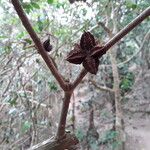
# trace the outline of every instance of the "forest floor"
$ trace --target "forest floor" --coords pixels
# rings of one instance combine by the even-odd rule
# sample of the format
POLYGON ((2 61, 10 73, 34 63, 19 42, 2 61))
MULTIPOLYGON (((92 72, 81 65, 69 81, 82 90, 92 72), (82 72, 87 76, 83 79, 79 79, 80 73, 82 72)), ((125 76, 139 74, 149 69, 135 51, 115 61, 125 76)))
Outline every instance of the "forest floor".
POLYGON ((126 132, 128 136, 127 135, 126 149, 129 150, 150 150, 150 118, 133 118, 130 122, 130 124, 126 126, 126 132))
POLYGON ((150 70, 147 70, 137 78, 135 83, 130 94, 129 95, 129 100, 126 106, 127 109, 126 114, 126 118, 125 120, 126 124, 125 128, 128 135, 127 142, 127 150, 150 150, 150 91, 149 93, 150 85, 150 70), (131 109, 131 113, 130 111, 131 109))
MULTIPOLYGON (((149 116, 145 114, 144 116, 133 114, 131 115, 127 113, 125 115, 125 124, 126 140, 125 149, 128 150, 150 150, 150 114, 149 116)), ((80 110, 82 109, 76 109, 76 113, 77 121, 76 119, 78 125, 83 123, 83 119, 86 122, 88 122, 88 114, 90 113, 81 112, 80 110)), ((85 93, 84 95, 85 90, 80 96, 77 93, 79 92, 75 92, 75 96, 76 106, 79 107, 81 106, 81 101, 84 102, 86 102, 87 97, 85 93)), ((96 119, 96 115, 94 121, 98 131, 99 133, 101 126, 101 121, 100 119, 96 119)), ((88 127, 88 123, 85 124, 87 125, 83 124, 86 126, 88 127)), ((101 150, 101 148, 99 149, 101 150)))

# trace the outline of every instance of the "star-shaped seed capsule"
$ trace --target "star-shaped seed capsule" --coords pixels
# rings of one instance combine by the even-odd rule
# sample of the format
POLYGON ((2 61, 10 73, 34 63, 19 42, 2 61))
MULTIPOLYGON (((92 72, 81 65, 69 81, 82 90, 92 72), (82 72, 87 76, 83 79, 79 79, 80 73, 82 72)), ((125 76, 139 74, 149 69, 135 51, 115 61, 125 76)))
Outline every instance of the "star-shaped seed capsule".
POLYGON ((71 63, 76 64, 80 64, 82 63, 84 68, 89 72, 93 74, 96 74, 98 70, 99 62, 99 58, 103 56, 102 55, 106 53, 106 52, 101 45, 97 44, 97 43, 93 35, 89 32, 87 32, 85 31, 82 35, 80 40, 80 44, 75 44, 74 48, 68 55, 66 60, 70 62, 71 63))

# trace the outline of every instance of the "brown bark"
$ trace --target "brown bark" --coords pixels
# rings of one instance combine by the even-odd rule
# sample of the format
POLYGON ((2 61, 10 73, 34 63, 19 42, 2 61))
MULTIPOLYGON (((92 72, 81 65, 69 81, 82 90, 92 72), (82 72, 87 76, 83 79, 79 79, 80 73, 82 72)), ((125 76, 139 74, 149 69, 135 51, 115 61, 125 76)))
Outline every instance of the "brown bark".
POLYGON ((67 91, 69 92, 65 92, 65 98, 64 96, 63 104, 61 112, 60 121, 58 126, 58 130, 57 133, 56 138, 58 138, 58 139, 64 136, 65 135, 65 131, 66 121, 68 111, 70 100, 72 93, 72 91, 67 91))
MULTIPOLYGON (((111 48, 109 52, 111 64, 112 64, 113 83, 113 87, 114 93, 115 98, 113 103, 115 104, 114 107, 115 107, 114 112, 115 110, 115 124, 114 128, 117 133, 116 142, 118 142, 120 143, 117 148, 117 150, 123 150, 126 148, 124 147, 125 141, 124 129, 123 125, 124 127, 123 121, 124 123, 123 118, 123 113, 121 100, 120 87, 119 88, 120 82, 118 70, 116 58, 117 56, 117 52, 118 46, 116 45, 112 48, 111 48)), ((111 32, 109 32, 109 37, 112 38, 113 36, 114 33, 115 35, 118 31, 117 24, 117 20, 118 14, 116 13, 115 15, 114 9, 112 4, 112 13, 114 14, 115 18, 113 20, 113 33, 111 32)))
POLYGON ((73 147, 72 146, 77 144, 79 142, 77 138, 76 139, 75 135, 71 134, 66 134, 66 136, 62 139, 60 140, 62 141, 49 139, 45 141, 43 141, 43 142, 36 145, 30 148, 29 150, 60 150, 69 149, 71 146, 73 150, 73 147))

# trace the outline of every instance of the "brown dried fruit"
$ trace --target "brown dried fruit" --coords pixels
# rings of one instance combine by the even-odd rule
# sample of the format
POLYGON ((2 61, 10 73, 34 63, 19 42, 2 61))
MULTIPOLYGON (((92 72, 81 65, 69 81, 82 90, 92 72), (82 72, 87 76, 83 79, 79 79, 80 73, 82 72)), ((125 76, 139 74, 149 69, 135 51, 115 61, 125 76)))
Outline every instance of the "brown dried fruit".
POLYGON ((91 73, 96 75, 97 71, 98 71, 99 61, 98 59, 93 59, 92 57, 88 56, 87 56, 83 62, 83 65, 86 70, 91 73))
POLYGON ((81 1, 86 2, 86 0, 70 0, 68 1, 72 4, 76 1, 81 1))
POLYGON ((69 1, 72 5, 75 1, 76 0, 69 0, 69 1))
POLYGON ((68 55, 66 60, 70 62, 71 63, 77 64, 81 64, 83 60, 86 56, 86 54, 82 52, 80 46, 77 44, 75 44, 75 46, 73 50, 71 51, 70 52, 68 55))
POLYGON ((89 32, 84 32, 82 35, 80 42, 80 45, 83 50, 88 51, 89 51, 96 45, 94 36, 89 32))
POLYGON ((70 62, 71 63, 75 64, 79 64, 83 63, 83 67, 89 72, 93 74, 96 74, 98 70, 99 63, 99 59, 102 55, 106 53, 103 48, 103 46, 98 45, 96 41, 95 40, 94 36, 89 32, 84 32, 81 37, 80 44, 75 44, 75 46, 73 50, 69 53, 66 60, 70 62))
POLYGON ((43 46, 46 51, 49 52, 51 51, 53 47, 52 46, 50 43, 50 38, 49 38, 43 42, 43 46))

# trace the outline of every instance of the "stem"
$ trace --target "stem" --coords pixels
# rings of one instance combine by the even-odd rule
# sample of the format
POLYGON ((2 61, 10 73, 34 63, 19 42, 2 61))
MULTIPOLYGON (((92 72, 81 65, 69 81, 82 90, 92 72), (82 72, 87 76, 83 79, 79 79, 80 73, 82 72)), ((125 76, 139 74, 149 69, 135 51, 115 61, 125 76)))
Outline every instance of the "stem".
POLYGON ((72 84, 72 89, 75 89, 85 76, 87 73, 88 72, 84 69, 82 69, 82 70, 76 79, 72 84))
POLYGON ((65 96, 64 97, 63 104, 62 108, 61 113, 59 124, 56 137, 58 139, 62 138, 65 134, 65 132, 66 120, 69 107, 70 100, 72 93, 72 91, 65 91, 65 96))

